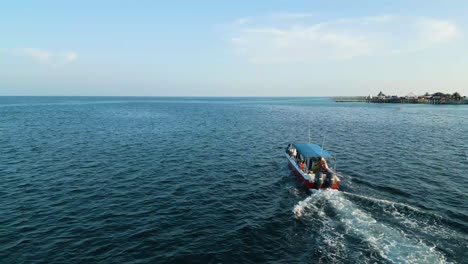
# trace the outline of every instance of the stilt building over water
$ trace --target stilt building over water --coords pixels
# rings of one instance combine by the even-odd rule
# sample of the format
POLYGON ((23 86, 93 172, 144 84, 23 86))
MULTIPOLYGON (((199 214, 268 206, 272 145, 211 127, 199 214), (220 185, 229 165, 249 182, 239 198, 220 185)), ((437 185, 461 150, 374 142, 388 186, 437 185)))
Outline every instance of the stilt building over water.
POLYGON ((450 94, 445 94, 441 92, 437 92, 433 94, 426 93, 426 94, 417 96, 413 92, 405 96, 391 95, 385 95, 381 90, 378 95, 374 96, 370 95, 365 98, 365 101, 369 103, 399 103, 422 104, 468 104, 468 100, 466 96, 462 96, 457 92, 450 94))

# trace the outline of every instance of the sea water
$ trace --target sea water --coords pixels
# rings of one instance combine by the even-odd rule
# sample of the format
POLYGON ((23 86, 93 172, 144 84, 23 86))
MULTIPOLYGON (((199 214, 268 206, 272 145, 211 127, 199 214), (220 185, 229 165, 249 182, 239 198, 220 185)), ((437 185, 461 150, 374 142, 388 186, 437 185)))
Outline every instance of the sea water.
POLYGON ((367 104, 363 103, 336 103, 326 98, 179 98, 157 97, 0 97, 0 263, 259 263, 466 263, 468 254, 468 106, 367 104), (342 180, 340 191, 307 191, 294 177, 287 166, 284 151, 287 143, 309 142, 309 127, 312 142, 321 144, 336 156, 338 173, 342 180))

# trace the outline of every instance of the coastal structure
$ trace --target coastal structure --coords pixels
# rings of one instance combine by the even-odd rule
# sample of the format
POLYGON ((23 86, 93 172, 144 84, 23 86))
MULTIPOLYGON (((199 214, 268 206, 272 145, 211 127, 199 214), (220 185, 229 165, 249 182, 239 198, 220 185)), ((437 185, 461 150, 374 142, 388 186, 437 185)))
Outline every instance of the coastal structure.
POLYGON ((466 97, 461 95, 457 92, 450 94, 445 94, 441 92, 437 92, 433 94, 427 93, 423 95, 415 95, 413 92, 405 96, 391 95, 385 95, 381 90, 378 95, 374 96, 370 95, 365 98, 365 101, 369 103, 399 103, 422 104, 468 104, 468 101, 466 97))

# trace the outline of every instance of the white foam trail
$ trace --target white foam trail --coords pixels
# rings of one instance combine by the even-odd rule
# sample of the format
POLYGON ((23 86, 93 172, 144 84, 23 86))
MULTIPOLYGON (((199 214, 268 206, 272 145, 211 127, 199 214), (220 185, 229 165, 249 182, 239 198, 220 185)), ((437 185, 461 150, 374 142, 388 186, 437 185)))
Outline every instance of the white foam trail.
POLYGON ((396 202, 392 202, 387 200, 370 197, 356 194, 351 193, 347 192, 341 192, 344 194, 350 196, 358 197, 359 198, 376 202, 376 203, 380 203, 394 206, 395 205, 396 205, 407 208, 414 211, 421 212, 422 212, 421 210, 415 207, 405 204, 396 202))
POLYGON ((318 232, 319 236, 313 236, 314 240, 318 241, 317 250, 325 252, 317 262, 320 263, 324 262, 327 263, 338 263, 343 261, 347 255, 346 250, 346 245, 343 234, 336 230, 337 222, 327 216, 324 210, 324 206, 320 203, 325 200, 313 195, 301 201, 296 204, 293 209, 296 218, 310 220, 313 227, 318 232))
POLYGON ((355 197, 375 203, 375 206, 371 208, 382 210, 384 213, 392 215, 394 219, 406 227, 411 229, 415 229, 419 232, 422 232, 428 235, 432 236, 436 235, 445 239, 455 239, 459 237, 458 233, 440 224, 440 222, 443 218, 439 215, 431 212, 427 212, 406 204, 360 195, 346 192, 342 192, 345 196, 355 197), (422 215, 427 217, 422 219, 422 215))
POLYGON ((305 215, 311 215, 306 213, 308 210, 313 211, 323 216, 325 214, 322 209, 321 211, 312 201, 314 200, 314 197, 310 196, 305 199, 306 200, 300 201, 295 205, 293 211, 297 219, 305 215))
POLYGON ((302 193, 301 192, 298 188, 294 187, 289 187, 291 188, 288 188, 289 193, 290 193, 296 197, 300 197, 298 196, 302 193))
POLYGON ((365 241, 385 259, 393 263, 446 263, 444 256, 435 251, 435 247, 430 247, 418 239, 410 237, 402 231, 391 227, 377 221, 370 215, 358 208, 340 192, 331 190, 320 190, 314 192, 311 196, 300 202, 292 209, 297 217, 307 216, 305 212, 319 209, 319 214, 324 213, 323 208, 316 207, 316 203, 325 199, 332 206, 340 221, 344 226, 347 233, 358 236, 365 241))

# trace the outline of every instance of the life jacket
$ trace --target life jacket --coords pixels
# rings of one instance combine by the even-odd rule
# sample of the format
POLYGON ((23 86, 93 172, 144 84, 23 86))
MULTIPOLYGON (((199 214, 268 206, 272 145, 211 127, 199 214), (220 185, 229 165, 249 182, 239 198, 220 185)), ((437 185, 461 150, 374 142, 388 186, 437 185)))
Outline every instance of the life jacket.
POLYGON ((305 162, 300 162, 299 166, 302 171, 304 171, 305 167, 305 162))

